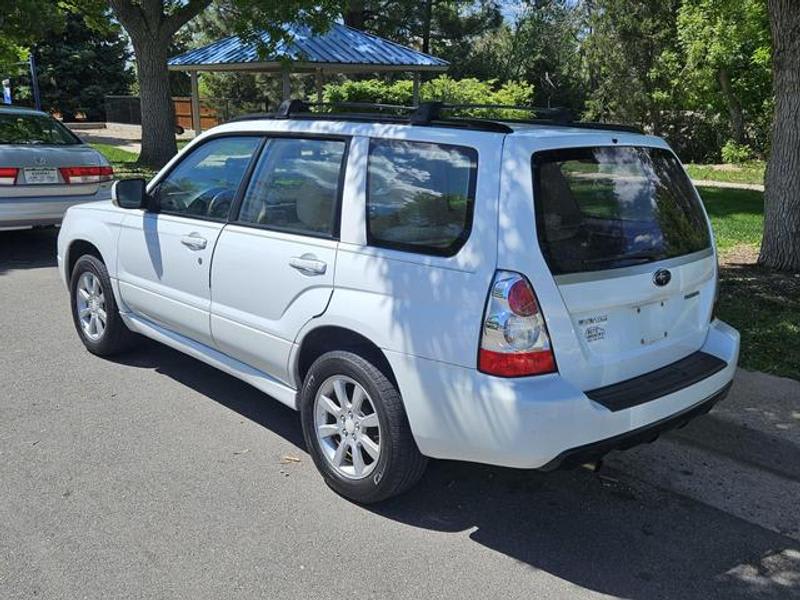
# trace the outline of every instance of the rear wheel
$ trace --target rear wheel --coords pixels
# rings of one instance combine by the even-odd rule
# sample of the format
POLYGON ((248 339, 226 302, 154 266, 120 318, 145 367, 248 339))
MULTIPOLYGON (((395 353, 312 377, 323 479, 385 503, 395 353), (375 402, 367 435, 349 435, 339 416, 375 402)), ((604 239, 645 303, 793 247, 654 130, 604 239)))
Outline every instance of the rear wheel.
POLYGON ((306 377, 301 394, 301 414, 305 441, 315 463, 330 487, 343 496, 360 503, 372 503, 400 494, 414 485, 424 473, 427 460, 419 451, 413 438, 398 390, 385 374, 367 360, 352 352, 336 351, 324 354, 313 363, 306 377))
POLYGON ((70 282, 72 316, 78 334, 86 348, 92 353, 103 356, 115 354, 128 348, 134 338, 134 334, 129 331, 119 315, 107 269, 101 260, 91 255, 84 255, 79 258, 74 266, 70 282))

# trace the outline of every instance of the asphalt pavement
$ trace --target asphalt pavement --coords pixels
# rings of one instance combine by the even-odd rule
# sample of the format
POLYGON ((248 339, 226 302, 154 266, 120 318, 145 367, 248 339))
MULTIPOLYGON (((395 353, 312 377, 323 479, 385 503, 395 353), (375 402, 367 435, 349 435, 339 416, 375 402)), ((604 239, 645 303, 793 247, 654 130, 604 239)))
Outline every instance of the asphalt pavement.
POLYGON ((586 469, 545 474, 434 460, 420 485, 406 495, 374 507, 361 507, 342 499, 325 486, 304 449, 299 420, 293 411, 237 380, 180 353, 148 341, 113 361, 87 354, 73 330, 66 292, 55 270, 55 231, 0 232, 0 595, 1 599, 344 598, 598 598, 667 599, 800 598, 800 382, 740 371, 731 396, 709 415, 647 446, 611 457, 598 475, 586 469))

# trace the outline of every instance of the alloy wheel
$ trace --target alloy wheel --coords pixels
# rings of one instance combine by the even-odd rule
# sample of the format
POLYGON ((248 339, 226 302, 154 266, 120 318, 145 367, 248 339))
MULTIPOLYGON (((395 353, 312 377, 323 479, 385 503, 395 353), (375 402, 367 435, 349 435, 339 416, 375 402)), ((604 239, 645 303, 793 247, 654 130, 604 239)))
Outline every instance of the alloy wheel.
POLYGON ((326 459, 340 475, 352 479, 361 479, 370 475, 377 465, 381 450, 381 433, 378 417, 371 399, 364 387, 351 378, 343 375, 335 375, 324 381, 317 391, 314 404, 314 421, 317 441, 326 459))
POLYGON ((100 280, 94 273, 87 271, 82 273, 77 283, 75 299, 77 315, 84 335, 89 339, 96 342, 103 336, 107 322, 107 316, 105 298, 100 280))

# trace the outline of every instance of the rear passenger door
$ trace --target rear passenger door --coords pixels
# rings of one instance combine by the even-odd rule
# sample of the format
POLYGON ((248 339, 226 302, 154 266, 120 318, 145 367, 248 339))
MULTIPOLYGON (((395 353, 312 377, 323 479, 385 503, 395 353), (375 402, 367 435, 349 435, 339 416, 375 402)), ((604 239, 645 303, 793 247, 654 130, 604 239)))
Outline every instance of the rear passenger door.
POLYGON ((310 319, 324 312, 332 292, 337 247, 340 200, 348 142, 342 138, 274 137, 267 140, 239 206, 234 208, 232 222, 221 232, 214 255, 211 276, 211 329, 216 346, 225 353, 284 382, 290 383, 287 367, 289 354, 298 331, 310 319))

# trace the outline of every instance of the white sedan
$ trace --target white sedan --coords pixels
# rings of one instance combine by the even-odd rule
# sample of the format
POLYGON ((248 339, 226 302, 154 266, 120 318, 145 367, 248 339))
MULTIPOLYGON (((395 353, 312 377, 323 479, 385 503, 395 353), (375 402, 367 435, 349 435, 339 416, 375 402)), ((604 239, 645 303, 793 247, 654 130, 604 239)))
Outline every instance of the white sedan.
POLYGON ((24 108, 1 107, 0 112, 0 228, 10 228, 55 225, 60 223, 67 209, 76 204, 109 199, 113 170, 103 155, 83 142, 65 126, 46 113, 24 108))

